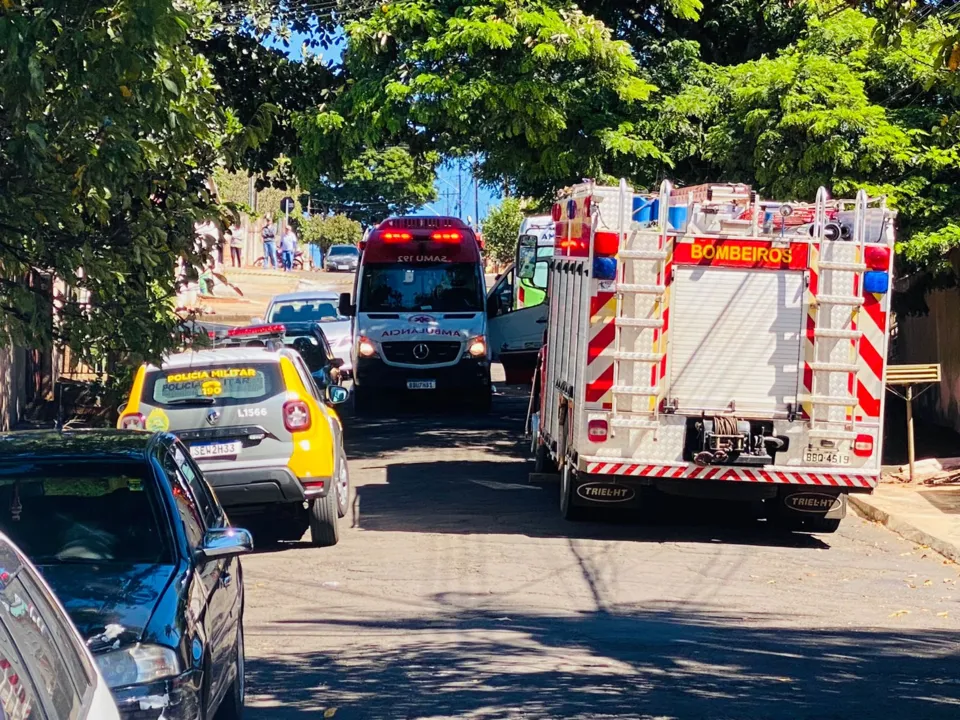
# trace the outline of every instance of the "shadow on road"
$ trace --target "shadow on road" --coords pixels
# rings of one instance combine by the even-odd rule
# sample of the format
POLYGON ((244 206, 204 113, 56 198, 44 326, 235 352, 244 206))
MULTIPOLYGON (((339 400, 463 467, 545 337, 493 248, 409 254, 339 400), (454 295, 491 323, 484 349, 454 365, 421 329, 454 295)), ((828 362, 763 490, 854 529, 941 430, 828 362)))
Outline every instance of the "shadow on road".
POLYGON ((311 620, 247 627, 247 635, 348 637, 369 636, 369 644, 351 643, 342 650, 260 658, 248 661, 248 704, 283 703, 280 707, 247 707, 247 720, 291 720, 320 716, 324 709, 336 708, 336 719, 421 718, 656 718, 660 720, 714 718, 746 719, 955 718, 960 698, 960 667, 957 654, 960 633, 927 631, 813 630, 774 626, 776 620, 763 616, 724 615, 705 609, 652 608, 562 615, 540 615, 460 611, 433 617, 363 621, 311 620))

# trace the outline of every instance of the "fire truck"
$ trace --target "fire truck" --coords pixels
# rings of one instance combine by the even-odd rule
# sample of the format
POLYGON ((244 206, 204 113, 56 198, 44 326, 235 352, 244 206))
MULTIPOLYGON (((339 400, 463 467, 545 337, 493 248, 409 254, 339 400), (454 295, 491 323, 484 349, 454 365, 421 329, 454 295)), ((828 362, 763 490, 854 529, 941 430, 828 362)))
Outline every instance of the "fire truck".
POLYGON ((561 515, 573 521, 589 507, 637 507, 655 490, 678 496, 753 501, 776 525, 793 530, 834 532, 845 514, 847 493, 870 493, 879 480, 895 213, 861 190, 853 200, 832 199, 822 187, 812 204, 760 200, 750 186, 713 184, 676 189, 666 180, 655 194, 637 193, 622 180, 618 188, 586 182, 569 189, 553 207, 558 254, 549 260, 547 341, 543 352, 536 443, 537 471, 559 470, 561 515))

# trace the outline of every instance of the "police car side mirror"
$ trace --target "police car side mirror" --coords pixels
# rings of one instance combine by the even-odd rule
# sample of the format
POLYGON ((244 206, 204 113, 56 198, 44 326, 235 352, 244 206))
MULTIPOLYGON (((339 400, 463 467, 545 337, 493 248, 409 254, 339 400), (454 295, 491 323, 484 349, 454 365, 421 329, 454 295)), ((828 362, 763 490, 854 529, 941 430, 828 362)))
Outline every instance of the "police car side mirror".
POLYGON ((348 390, 340 386, 328 386, 326 393, 329 404, 336 405, 346 402, 349 396, 348 390))
POLYGON ((355 306, 351 304, 350 300, 351 298, 350 293, 340 293, 339 300, 338 313, 345 317, 352 317, 355 313, 355 306))

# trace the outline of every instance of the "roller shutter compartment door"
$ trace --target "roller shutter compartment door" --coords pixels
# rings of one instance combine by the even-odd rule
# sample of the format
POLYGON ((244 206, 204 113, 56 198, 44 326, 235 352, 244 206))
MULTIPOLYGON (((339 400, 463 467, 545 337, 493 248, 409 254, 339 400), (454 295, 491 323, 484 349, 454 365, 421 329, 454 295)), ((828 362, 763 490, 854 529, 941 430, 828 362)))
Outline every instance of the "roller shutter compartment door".
POLYGON ((803 312, 804 276, 802 272, 677 266, 674 274, 668 339, 670 371, 669 397, 677 402, 680 410, 724 411, 733 401, 738 414, 757 413, 762 415, 786 412, 788 404, 796 406, 803 312))

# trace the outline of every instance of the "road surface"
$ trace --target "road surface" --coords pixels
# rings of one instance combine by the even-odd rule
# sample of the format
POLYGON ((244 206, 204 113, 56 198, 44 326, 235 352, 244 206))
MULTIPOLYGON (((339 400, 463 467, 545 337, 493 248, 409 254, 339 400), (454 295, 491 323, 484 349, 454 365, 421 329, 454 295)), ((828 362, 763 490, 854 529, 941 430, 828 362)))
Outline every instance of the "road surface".
POLYGON ((639 525, 634 518, 569 525, 558 517, 556 486, 528 486, 522 429, 526 398, 500 395, 487 419, 430 411, 391 414, 350 423, 349 447, 355 502, 338 547, 320 550, 300 543, 245 559, 248 720, 298 720, 302 718, 629 718, 739 720, 750 718, 957 718, 960 711, 960 608, 956 607, 958 567, 856 516, 848 517, 834 536, 775 535, 745 517, 714 523, 717 505, 665 509, 658 521, 639 525))

